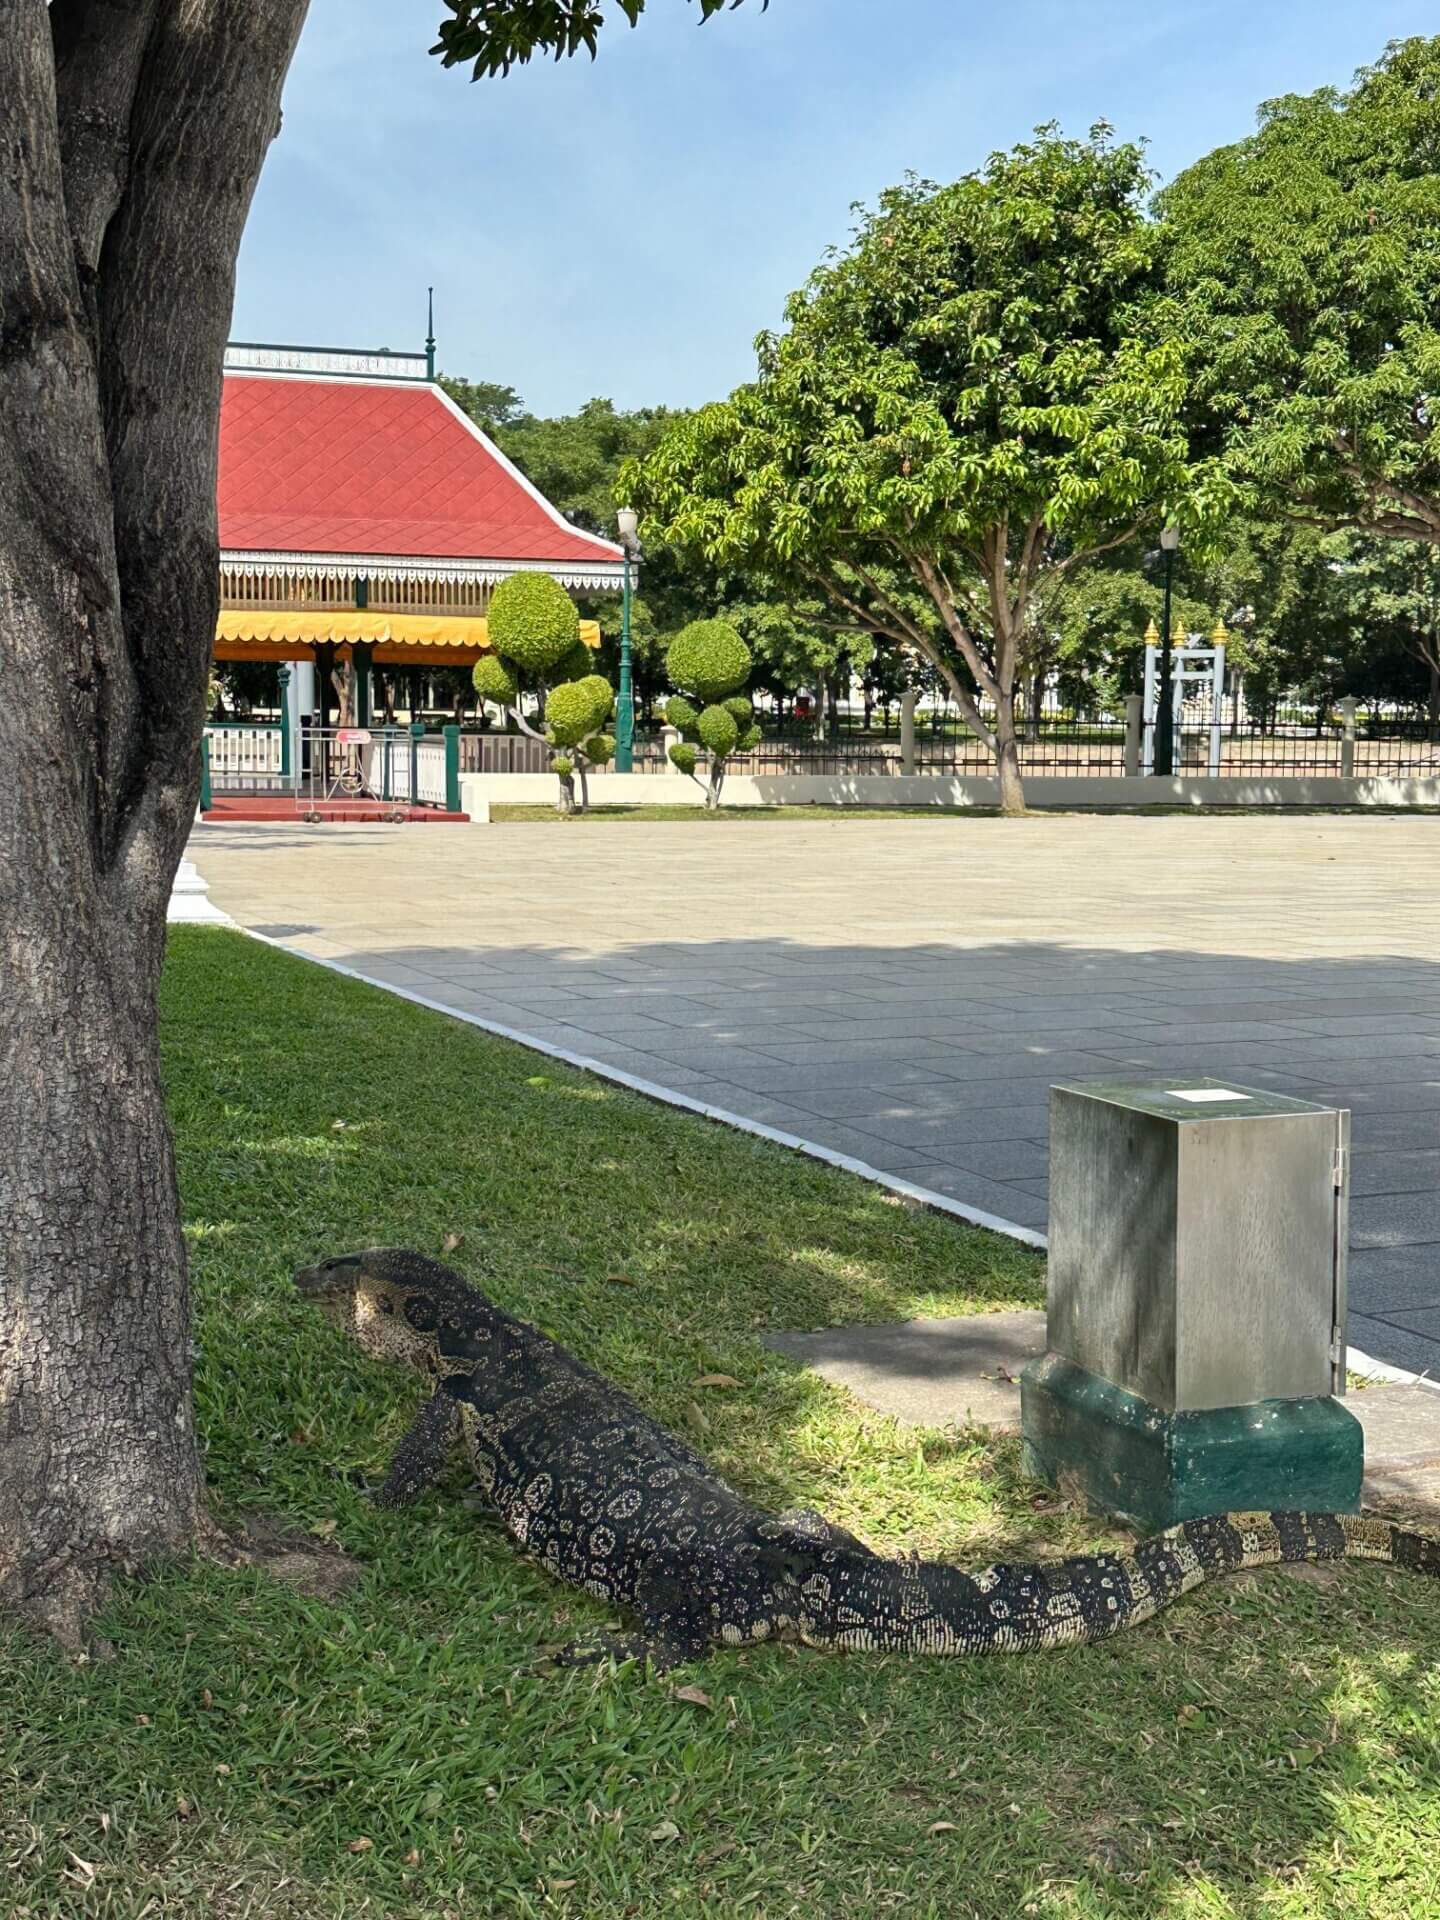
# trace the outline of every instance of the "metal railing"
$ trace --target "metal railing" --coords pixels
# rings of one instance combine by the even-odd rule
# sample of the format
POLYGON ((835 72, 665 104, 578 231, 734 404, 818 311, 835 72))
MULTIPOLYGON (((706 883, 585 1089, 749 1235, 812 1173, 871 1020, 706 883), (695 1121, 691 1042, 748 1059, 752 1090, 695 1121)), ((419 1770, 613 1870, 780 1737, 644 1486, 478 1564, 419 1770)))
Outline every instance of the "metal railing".
MULTIPOLYGON (((1330 708, 1308 713, 1288 704, 1282 718, 1269 725, 1227 719, 1216 729, 1207 710, 1188 708, 1174 736, 1174 771, 1185 776, 1256 777, 1440 777, 1440 739, 1426 719, 1385 713, 1358 714, 1352 724, 1330 708)), ((921 719, 909 755, 894 730, 868 734, 847 726, 828 736, 768 735, 752 753, 732 755, 728 770, 735 776, 823 775, 840 776, 923 774, 987 777, 994 773, 994 757, 979 738, 950 721, 939 731, 921 719)), ((1142 770, 1155 732, 1113 713, 1046 715, 1038 727, 1021 722, 1017 747, 1023 776, 1034 777, 1117 777, 1142 770)), ((548 773, 551 749, 523 734, 461 733, 458 760, 463 772, 497 774, 548 773)), ((665 739, 654 734, 636 736, 633 771, 643 775, 673 775, 665 739)))

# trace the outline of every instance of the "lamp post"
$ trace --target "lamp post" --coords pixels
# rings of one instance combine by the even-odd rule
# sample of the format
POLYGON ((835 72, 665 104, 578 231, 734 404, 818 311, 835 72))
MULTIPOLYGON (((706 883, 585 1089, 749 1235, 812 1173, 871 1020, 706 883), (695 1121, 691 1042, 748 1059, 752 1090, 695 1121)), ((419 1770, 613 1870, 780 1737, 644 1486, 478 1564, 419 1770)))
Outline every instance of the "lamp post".
POLYGON ((1161 530, 1160 541, 1165 563, 1160 672, 1153 760, 1156 775, 1171 776, 1174 770, 1174 737, 1172 687, 1172 595, 1174 560, 1180 538, 1178 529, 1172 526, 1161 530))
POLYGON ((615 766, 617 773, 630 773, 633 769, 634 708, 631 650, 632 564, 639 559, 638 513, 629 507, 618 510, 617 523, 623 554, 623 584, 619 687, 616 707, 615 766))

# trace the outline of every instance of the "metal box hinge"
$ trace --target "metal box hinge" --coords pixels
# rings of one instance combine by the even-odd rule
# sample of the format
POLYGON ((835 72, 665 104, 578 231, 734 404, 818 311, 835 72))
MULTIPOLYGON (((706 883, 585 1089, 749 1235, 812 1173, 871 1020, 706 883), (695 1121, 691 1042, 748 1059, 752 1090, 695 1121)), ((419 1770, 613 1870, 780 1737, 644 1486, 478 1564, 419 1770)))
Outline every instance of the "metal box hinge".
POLYGON ((1344 1191, 1348 1170, 1349 1148, 1338 1145, 1334 1150, 1333 1161, 1333 1183, 1336 1191, 1344 1191))
POLYGON ((1333 1324, 1329 1357, 1333 1367, 1342 1368, 1346 1364, 1347 1344, 1345 1328, 1333 1324))

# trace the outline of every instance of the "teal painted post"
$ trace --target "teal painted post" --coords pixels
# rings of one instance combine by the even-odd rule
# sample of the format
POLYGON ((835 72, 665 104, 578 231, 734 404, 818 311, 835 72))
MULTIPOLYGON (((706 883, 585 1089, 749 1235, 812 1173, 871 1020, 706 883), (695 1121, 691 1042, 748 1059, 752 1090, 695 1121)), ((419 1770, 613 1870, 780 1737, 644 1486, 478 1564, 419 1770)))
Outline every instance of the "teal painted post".
POLYGON ((410 740, 410 755, 409 804, 413 806, 418 803, 418 745, 424 737, 425 729, 423 722, 413 720, 409 728, 410 740))
POLYGON ((382 746, 382 799, 388 802, 392 797, 392 757, 393 729, 388 728, 384 732, 382 746))
POLYGON ((452 723, 443 728, 445 759, 445 773, 446 811, 457 814, 460 810, 459 755, 460 727, 452 723))
POLYGON ((201 749, 201 781, 200 808, 202 813, 211 810, 212 796, 210 757, 210 740, 207 734, 202 736, 201 749))
POLYGON ((633 768, 634 703, 633 696, 631 636, 632 596, 631 555, 627 544, 624 552, 621 643, 618 696, 616 706, 616 720, 614 765, 618 773, 630 773, 633 768))

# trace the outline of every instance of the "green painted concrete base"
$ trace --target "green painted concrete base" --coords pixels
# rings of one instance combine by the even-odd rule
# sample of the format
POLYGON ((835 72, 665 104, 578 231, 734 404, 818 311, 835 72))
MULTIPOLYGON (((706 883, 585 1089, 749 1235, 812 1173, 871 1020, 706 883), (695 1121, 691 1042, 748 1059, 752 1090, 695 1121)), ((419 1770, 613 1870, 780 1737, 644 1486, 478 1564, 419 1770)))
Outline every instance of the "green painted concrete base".
POLYGON ((1363 1471, 1363 1432, 1341 1401, 1327 1397, 1269 1401, 1204 1411, 1168 1413, 1055 1354, 1048 1353, 1025 1369, 1021 1379, 1024 1466, 1035 1477, 1076 1487, 1095 1507, 1148 1530, 1221 1511, 1306 1509, 1341 1512, 1358 1509, 1363 1471))

